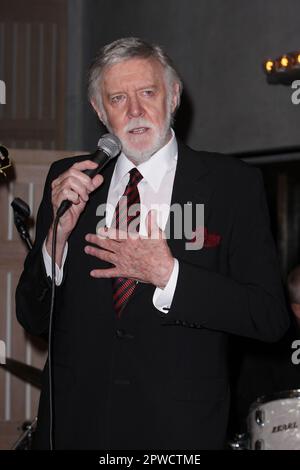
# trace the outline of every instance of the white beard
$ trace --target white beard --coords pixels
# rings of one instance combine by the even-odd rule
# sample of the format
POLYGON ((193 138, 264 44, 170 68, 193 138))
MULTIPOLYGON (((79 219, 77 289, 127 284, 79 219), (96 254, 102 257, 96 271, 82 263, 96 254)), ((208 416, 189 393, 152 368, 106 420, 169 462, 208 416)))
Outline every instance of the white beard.
MULTIPOLYGON (((167 115, 164 124, 161 128, 158 128, 143 118, 132 119, 131 122, 122 130, 126 133, 135 128, 140 127, 147 127, 155 131, 154 137, 148 147, 142 150, 137 149, 121 136, 116 134, 121 141, 122 145, 122 150, 126 157, 131 161, 137 166, 142 163, 150 159, 153 154, 154 154, 167 143, 170 132, 172 117, 171 107, 169 105, 168 108, 167 115)), ((104 122, 109 132, 114 133, 114 129, 112 128, 107 120, 104 120, 107 122, 104 122)))

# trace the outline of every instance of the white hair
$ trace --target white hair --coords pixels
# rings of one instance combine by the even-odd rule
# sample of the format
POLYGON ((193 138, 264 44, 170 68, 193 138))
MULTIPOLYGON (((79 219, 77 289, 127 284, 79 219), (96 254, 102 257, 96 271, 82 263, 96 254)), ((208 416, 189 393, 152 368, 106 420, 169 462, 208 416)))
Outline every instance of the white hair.
POLYGON ((178 90, 176 106, 173 115, 180 105, 180 98, 183 88, 182 81, 170 58, 159 45, 147 43, 139 38, 131 37, 119 39, 103 47, 97 55, 89 68, 88 77, 88 95, 90 102, 95 104, 99 112, 104 116, 106 116, 102 101, 101 90, 101 85, 104 72, 107 68, 115 64, 134 58, 155 59, 162 65, 165 73, 165 80, 167 89, 168 101, 171 101, 174 89, 174 85, 178 84, 178 90))

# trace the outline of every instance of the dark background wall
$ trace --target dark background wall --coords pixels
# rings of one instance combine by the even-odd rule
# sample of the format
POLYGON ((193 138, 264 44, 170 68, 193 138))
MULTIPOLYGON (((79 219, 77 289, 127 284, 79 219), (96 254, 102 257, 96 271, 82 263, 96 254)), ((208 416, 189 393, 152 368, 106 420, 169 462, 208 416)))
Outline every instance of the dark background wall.
MULTIPOLYGON (((26 158, 32 158, 33 177, 42 183, 40 169, 46 154, 38 154, 31 151, 16 160, 15 149, 54 149, 51 158, 57 159, 62 157, 60 150, 93 150, 102 130, 86 99, 86 72, 89 64, 98 49, 105 44, 120 37, 136 35, 163 45, 177 65, 185 84, 183 105, 179 112, 176 124, 178 135, 194 148, 221 151, 226 153, 259 149, 263 150, 289 146, 299 146, 293 155, 299 162, 290 163, 291 154, 282 152, 280 163, 273 164, 268 161, 262 169, 270 208, 273 233, 276 239, 283 278, 300 261, 300 156, 299 107, 291 104, 291 91, 289 87, 268 85, 262 70, 263 59, 294 50, 300 50, 300 0, 29 0, 0 0, 0 80, 5 80, 7 87, 7 103, 0 106, 0 143, 10 147, 12 160, 17 162, 17 181, 7 189, 31 202, 34 194, 37 202, 41 189, 34 189, 26 158)), ((10 386, 10 376, 0 376, 0 410, 0 419, 17 421, 31 416, 30 405, 30 390, 17 380, 10 386)), ((25 355, 31 358, 30 345, 24 342, 22 330, 11 323, 12 313, 2 301, 5 312, 0 317, 0 337, 7 335, 7 341, 11 346, 12 357, 25 361, 25 355)), ((252 389, 249 380, 256 384, 260 369, 262 377, 280 377, 279 370, 283 350, 278 350, 273 368, 267 370, 260 356, 246 369, 246 391, 251 392, 247 399, 249 403, 266 390, 252 389)), ((4 258, 0 278, 6 295, 13 293, 16 276, 12 276, 6 261, 17 263, 19 255, 4 223, 2 231, 4 240, 11 244, 15 254, 4 258)), ((5 193, 2 213, 6 214, 12 194, 5 193)), ((33 352, 31 364, 40 367, 41 357, 33 352)), ((240 352, 244 347, 245 338, 241 350, 234 349, 234 359, 243 357, 240 352)), ((36 396, 32 391, 32 410, 36 409, 36 396)), ((280 384, 279 390, 294 388, 280 384)), ((13 296, 7 300, 13 309, 13 296)), ((12 221, 8 214, 3 220, 12 221)), ((260 353, 256 343, 253 350, 260 353)), ((46 160, 50 165, 50 154, 46 160)), ((298 378, 295 388, 299 388, 298 378)))
POLYGON ((92 58, 101 46, 119 37, 134 35, 162 44, 175 62, 184 80, 185 92, 182 109, 177 118, 177 132, 191 147, 228 152, 289 146, 300 144, 299 114, 300 108, 291 103, 291 88, 280 85, 267 85, 261 64, 265 58, 277 56, 285 52, 300 49, 300 31, 299 24, 300 4, 299 0, 209 0, 90 0, 69 0, 69 22, 73 27, 69 28, 68 99, 68 125, 67 148, 93 148, 99 135, 99 126, 95 117, 87 104, 85 92, 85 72, 92 58))

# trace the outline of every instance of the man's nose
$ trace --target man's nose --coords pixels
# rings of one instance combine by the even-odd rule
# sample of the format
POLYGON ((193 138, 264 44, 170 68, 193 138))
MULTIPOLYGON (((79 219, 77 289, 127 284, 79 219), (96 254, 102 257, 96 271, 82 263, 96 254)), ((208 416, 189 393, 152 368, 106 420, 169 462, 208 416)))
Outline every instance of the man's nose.
POLYGON ((144 110, 142 105, 140 102, 139 98, 137 96, 133 96, 129 98, 128 105, 128 115, 130 118, 134 118, 139 117, 144 115, 144 110))

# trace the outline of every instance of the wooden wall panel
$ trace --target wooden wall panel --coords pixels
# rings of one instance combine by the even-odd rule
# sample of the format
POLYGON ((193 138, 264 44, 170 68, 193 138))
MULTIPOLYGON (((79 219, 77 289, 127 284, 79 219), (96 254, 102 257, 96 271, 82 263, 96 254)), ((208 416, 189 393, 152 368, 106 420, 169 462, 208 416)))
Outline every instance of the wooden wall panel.
POLYGON ((6 82, 6 104, 1 106, 0 113, 0 141, 6 145, 18 148, 65 148, 65 120, 66 72, 67 0, 11 0, 1 0, 0 13, 0 79, 6 82))

